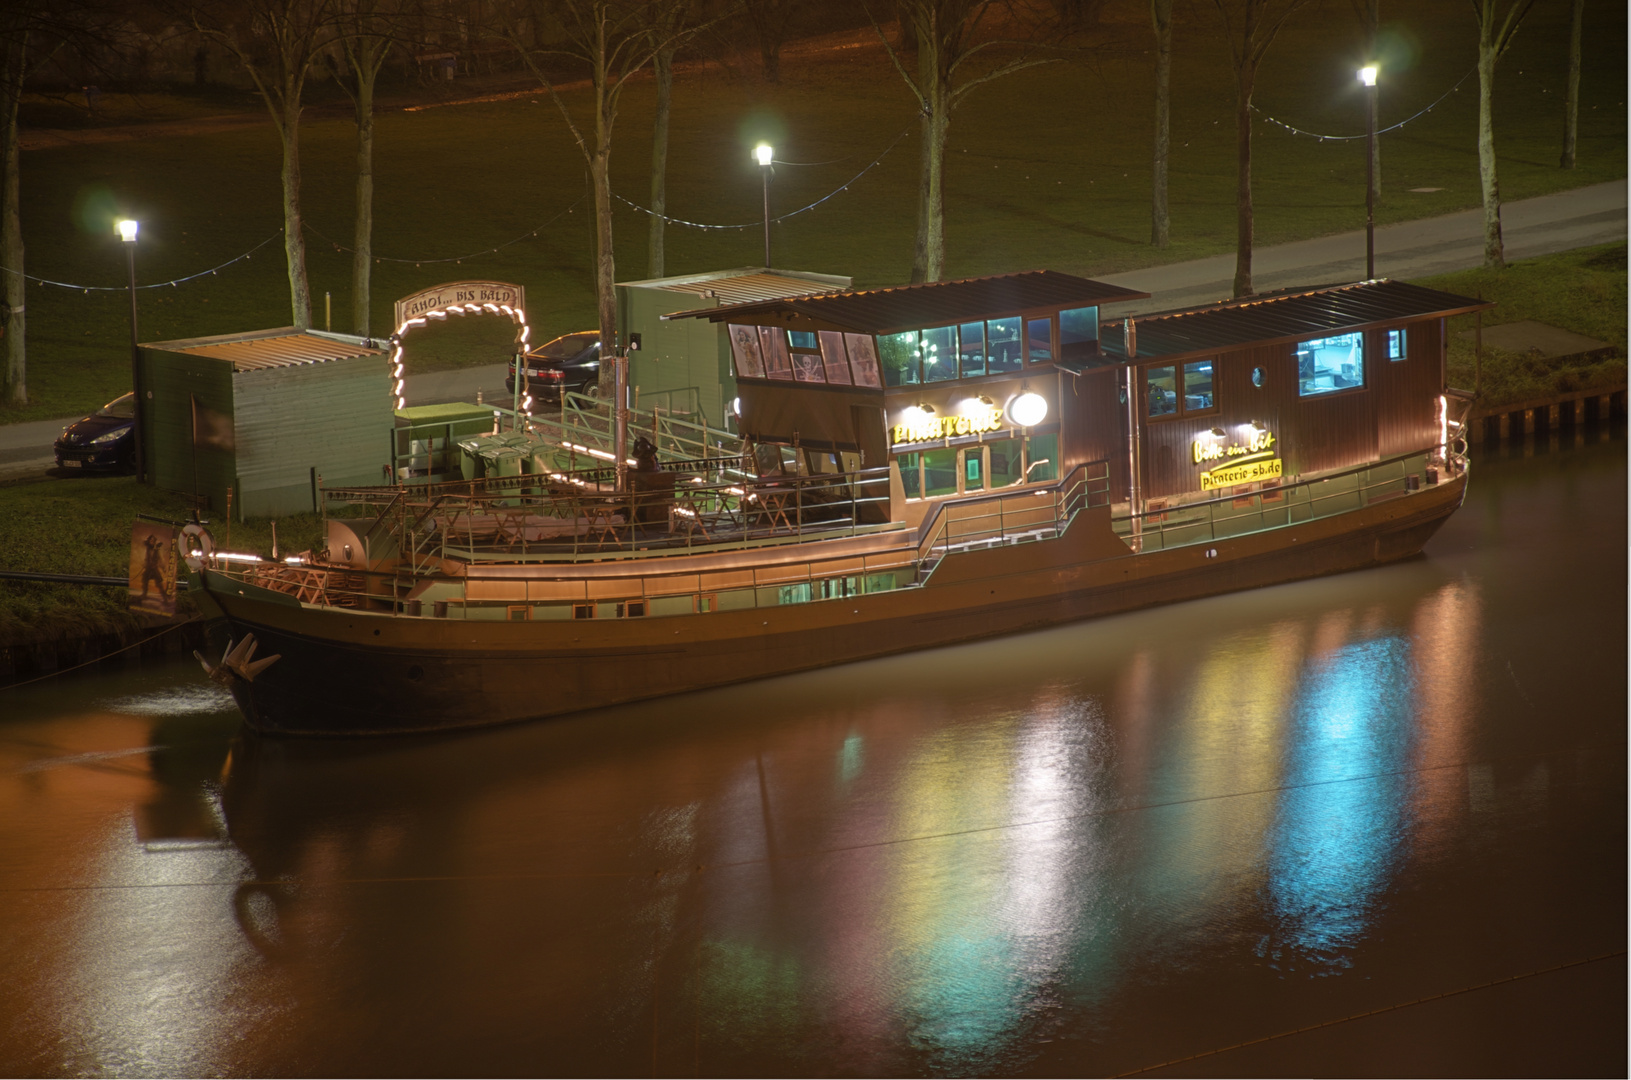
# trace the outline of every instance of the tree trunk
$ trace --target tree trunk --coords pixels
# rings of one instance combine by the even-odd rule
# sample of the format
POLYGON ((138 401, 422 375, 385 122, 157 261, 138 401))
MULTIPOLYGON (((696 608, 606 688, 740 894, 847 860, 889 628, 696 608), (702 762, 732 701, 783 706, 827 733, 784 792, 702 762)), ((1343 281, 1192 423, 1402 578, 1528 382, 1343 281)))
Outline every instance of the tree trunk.
POLYGON ((1573 169, 1576 163, 1576 150, 1581 59, 1581 46, 1584 0, 1573 0, 1572 4, 1563 147, 1560 159, 1560 168, 1573 169))
POLYGON ((766 82, 774 84, 779 82, 779 51, 782 43, 778 40, 773 41, 768 38, 761 38, 761 57, 764 77, 766 82))
POLYGON ((917 230, 911 279, 913 283, 940 281, 944 273, 944 151, 950 117, 950 86, 939 49, 940 27, 918 27, 918 59, 920 91, 926 102, 926 111, 920 118, 920 187, 917 230))
POLYGON ((1237 102, 1237 261, 1232 293, 1236 298, 1253 294, 1252 266, 1254 219, 1251 185, 1251 115, 1250 108, 1255 76, 1255 65, 1248 62, 1238 71, 1237 102))
POLYGON ((1477 146, 1484 215, 1485 268, 1498 269, 1505 265, 1501 225, 1497 166, 1493 135, 1493 83, 1498 55, 1492 39, 1492 17, 1483 20, 1478 51, 1479 107, 1477 146))
POLYGON ((666 163, 668 148, 672 80, 673 50, 659 50, 654 57, 656 96, 651 164, 650 219, 649 224, 647 277, 660 279, 665 272, 666 163))
POLYGON ((0 148, 3 165, 0 185, 3 189, 0 210, 0 263, 5 267, 3 296, 12 313, 3 329, 6 351, 5 381, 7 401, 19 405, 27 405, 26 332, 24 250, 20 222, 20 147, 18 135, 18 112, 24 57, 22 42, 8 42, 5 55, 7 84, 4 90, 3 143, 0 148))
POLYGON ((1151 11, 1156 43, 1155 127, 1152 172, 1152 221, 1151 244, 1158 248, 1166 248, 1171 240, 1168 205, 1168 162, 1170 150, 1170 97, 1172 0, 1152 0, 1151 11))
POLYGON ((355 101, 357 132, 356 170, 356 200, 353 248, 352 320, 354 333, 365 338, 370 337, 372 198, 373 194, 372 149, 374 119, 372 104, 378 67, 364 63, 356 68, 357 90, 355 101))
POLYGON ((612 199, 609 187, 609 146, 602 140, 589 162, 594 191, 596 236, 595 269, 596 303, 601 343, 598 379, 601 398, 611 400, 615 387, 615 373, 612 361, 618 344, 613 243, 612 199))
MULTIPOLYGON (((298 132, 299 106, 286 109, 279 125, 283 146, 282 178, 285 248, 290 286, 293 325, 301 330, 310 327, 310 293, 305 260, 305 250, 300 207, 300 174, 298 132)), ((286 101, 294 99, 292 95, 284 97, 286 101)))

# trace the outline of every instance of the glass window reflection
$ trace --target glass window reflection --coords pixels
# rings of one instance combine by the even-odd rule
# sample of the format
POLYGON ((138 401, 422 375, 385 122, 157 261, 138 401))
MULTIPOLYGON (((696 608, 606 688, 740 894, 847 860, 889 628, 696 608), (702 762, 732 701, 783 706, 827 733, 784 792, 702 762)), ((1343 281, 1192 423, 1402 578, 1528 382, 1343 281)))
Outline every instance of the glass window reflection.
POLYGON ((1021 338, 1021 317, 987 320, 987 372, 993 375, 1021 370, 1023 345, 1021 338))

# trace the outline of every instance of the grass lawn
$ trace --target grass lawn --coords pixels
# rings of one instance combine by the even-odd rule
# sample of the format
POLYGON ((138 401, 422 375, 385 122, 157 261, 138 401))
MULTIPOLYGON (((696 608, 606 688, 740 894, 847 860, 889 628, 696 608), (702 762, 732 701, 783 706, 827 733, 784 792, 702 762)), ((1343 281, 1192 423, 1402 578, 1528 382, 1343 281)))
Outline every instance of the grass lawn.
MULTIPOLYGON (((1500 306, 1485 316, 1486 325, 1531 320, 1582 334, 1618 348, 1618 356, 1587 363, 1565 357, 1544 359, 1484 346, 1478 407, 1514 404, 1568 392, 1619 387, 1626 383, 1627 303, 1627 245, 1615 244, 1581 249, 1515 263, 1500 272, 1475 269, 1421 280, 1417 283, 1463 295, 1495 300, 1500 306)), ((1450 384, 1468 389, 1475 388, 1474 343, 1459 336, 1475 327, 1475 315, 1451 319, 1447 365, 1450 384)))
MULTIPOLYGON (((980 88, 952 118, 947 179, 948 274, 959 276, 1044 267, 1091 275, 1233 250, 1234 136, 1226 51, 1201 10, 1177 25, 1171 179, 1172 247, 1158 252, 1147 243, 1151 82, 1148 23, 1140 8, 1108 15, 1105 50, 1094 62, 1045 65, 980 88)), ((676 80, 669 177, 669 213, 691 221, 744 224, 739 230, 668 229, 670 274, 758 263, 760 178, 747 147, 767 137, 785 160, 772 181, 773 209, 785 212, 833 192, 905 132, 883 162, 827 203, 772 229, 776 265, 852 275, 860 286, 900 283, 909 271, 916 200, 917 131, 914 101, 875 46, 790 53, 779 86, 718 68, 682 70, 676 80)), ((30 406, 0 406, 0 423, 81 413, 128 388, 128 313, 122 253, 109 224, 119 214, 142 220, 138 280, 156 284, 212 267, 279 233, 278 143, 269 124, 40 149, 22 155, 23 216, 29 273, 69 284, 114 287, 105 293, 31 284, 28 296, 30 406)), ((591 268, 592 233, 584 165, 545 95, 496 102, 381 113, 376 131, 376 255, 416 261, 375 264, 373 330, 387 331, 393 298, 442 281, 481 276, 524 284, 536 340, 594 325, 591 268)), ((1625 9, 1603 5, 1588 12, 1578 169, 1558 170, 1567 5, 1541 5, 1532 14, 1499 72, 1496 126, 1504 197, 1515 199, 1625 176, 1625 9)), ((1265 122, 1256 132, 1257 242, 1266 245, 1363 225, 1363 143, 1303 139, 1265 122)), ((1350 13, 1332 8, 1306 11, 1280 35, 1260 75, 1256 104, 1263 113, 1320 133, 1357 134, 1363 124, 1350 13)), ((1381 224, 1477 206, 1475 82, 1469 80, 1440 107, 1383 138, 1381 224)), ((140 293, 140 335, 146 342, 288 324, 286 265, 277 241, 215 275, 140 293)), ((350 255, 339 250, 351 232, 353 129, 320 89, 301 142, 314 311, 321 326, 324 292, 332 293, 336 330, 349 328, 350 255)), ((1432 103, 1473 66, 1472 20, 1459 0, 1430 0, 1388 27, 1382 123, 1396 122, 1432 103)), ((613 190, 639 203, 647 199, 651 84, 631 85, 618 120, 613 190)), ((409 370, 502 361, 508 342, 470 331, 410 339, 409 370)), ((618 279, 646 277, 644 216, 621 205, 616 215, 618 279)), ((113 101, 106 108, 132 120, 198 115, 201 99, 113 101)), ((55 125, 65 105, 39 102, 34 123, 55 125)), ((241 111, 243 100, 228 93, 219 109, 241 111)))

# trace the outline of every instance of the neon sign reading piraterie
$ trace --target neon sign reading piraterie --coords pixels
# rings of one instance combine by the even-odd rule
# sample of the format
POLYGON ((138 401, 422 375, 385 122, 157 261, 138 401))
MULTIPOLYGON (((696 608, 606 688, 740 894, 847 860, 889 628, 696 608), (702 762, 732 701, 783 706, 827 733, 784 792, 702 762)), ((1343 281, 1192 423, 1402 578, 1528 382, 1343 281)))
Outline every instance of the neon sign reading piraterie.
POLYGON ((953 416, 937 417, 920 413, 903 418, 903 422, 892 427, 892 442, 896 444, 922 442, 999 430, 1002 426, 1003 416, 1001 408, 994 407, 979 409, 953 416))

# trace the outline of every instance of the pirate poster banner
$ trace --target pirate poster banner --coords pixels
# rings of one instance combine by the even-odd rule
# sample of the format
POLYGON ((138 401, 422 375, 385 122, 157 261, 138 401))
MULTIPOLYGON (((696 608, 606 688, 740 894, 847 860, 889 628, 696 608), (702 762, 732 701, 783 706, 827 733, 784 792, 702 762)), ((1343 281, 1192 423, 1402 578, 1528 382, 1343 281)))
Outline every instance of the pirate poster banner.
POLYGON ((176 532, 175 527, 140 521, 133 524, 129 570, 129 605, 132 609, 172 617, 175 612, 177 562, 176 557, 176 532))

